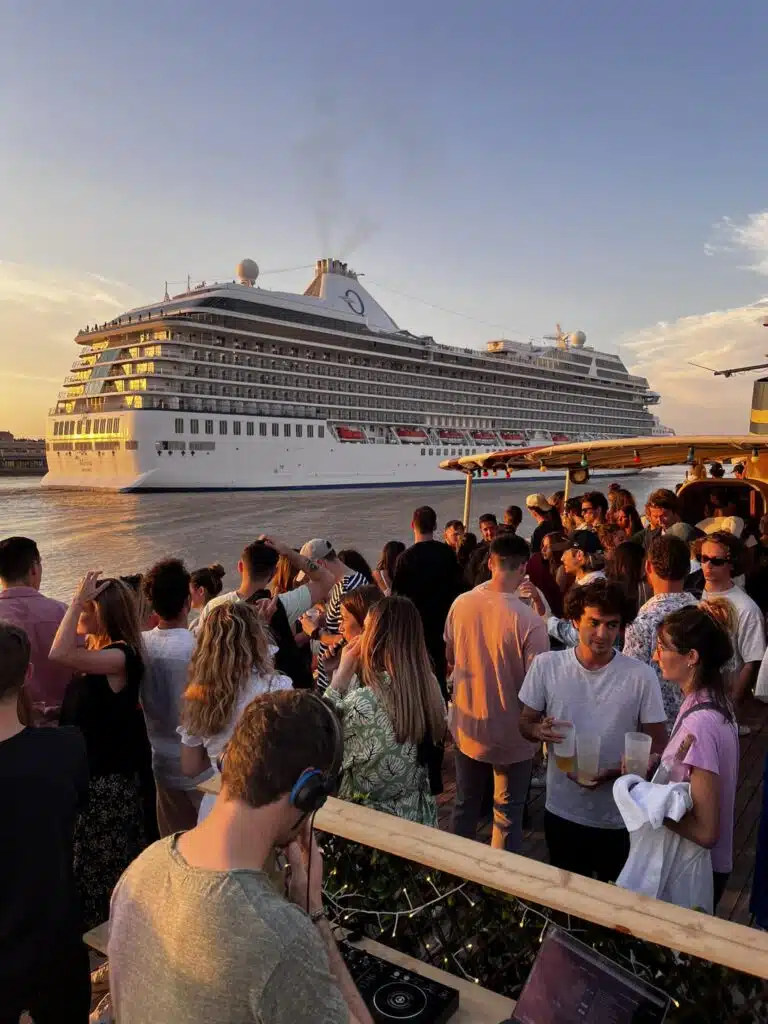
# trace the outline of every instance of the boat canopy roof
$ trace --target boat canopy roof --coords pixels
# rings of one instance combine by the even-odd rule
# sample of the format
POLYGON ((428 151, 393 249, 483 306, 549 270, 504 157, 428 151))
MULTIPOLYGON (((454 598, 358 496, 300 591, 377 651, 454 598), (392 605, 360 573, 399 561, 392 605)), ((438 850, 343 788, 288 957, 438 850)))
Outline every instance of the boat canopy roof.
POLYGON ((639 437, 499 450, 492 452, 482 452, 440 462, 441 469, 470 474, 478 470, 503 471, 537 468, 546 470, 605 469, 637 469, 681 465, 687 462, 703 463, 746 460, 751 455, 768 453, 768 436, 747 435, 697 435, 662 437, 639 437))

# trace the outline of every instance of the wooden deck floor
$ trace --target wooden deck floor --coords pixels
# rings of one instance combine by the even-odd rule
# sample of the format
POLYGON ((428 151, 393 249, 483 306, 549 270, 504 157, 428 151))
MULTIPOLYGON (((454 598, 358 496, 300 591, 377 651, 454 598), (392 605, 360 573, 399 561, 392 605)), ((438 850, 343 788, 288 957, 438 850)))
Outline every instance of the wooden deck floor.
MULTIPOLYGON (((753 700, 747 707, 742 720, 752 728, 752 734, 740 740, 741 750, 740 773, 736 799, 734 833, 734 867, 724 894, 718 908, 718 916, 746 925, 750 923, 749 905, 762 800, 763 780, 763 769, 768 748, 768 705, 753 700)), ((543 832, 544 790, 531 790, 528 803, 528 821, 524 833, 523 854, 543 862, 548 861, 543 832)), ((455 793, 453 751, 450 747, 446 752, 444 767, 445 791, 438 799, 440 827, 448 830, 455 793)), ((488 818, 477 832, 481 841, 490 842, 491 824, 488 818)))

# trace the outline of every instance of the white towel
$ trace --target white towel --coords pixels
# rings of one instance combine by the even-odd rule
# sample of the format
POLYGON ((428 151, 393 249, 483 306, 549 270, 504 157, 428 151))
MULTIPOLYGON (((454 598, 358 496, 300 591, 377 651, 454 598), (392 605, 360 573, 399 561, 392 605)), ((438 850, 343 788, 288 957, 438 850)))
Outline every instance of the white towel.
POLYGON ((689 783, 671 783, 662 785, 648 782, 636 775, 625 775, 616 780, 613 789, 614 799, 628 830, 634 832, 649 823, 653 829, 661 828, 665 818, 670 818, 678 822, 692 806, 689 783))
POLYGON ((647 782, 638 776, 630 775, 617 779, 613 789, 614 799, 630 834, 630 854, 616 884, 624 888, 685 907, 713 913, 713 878, 709 851, 665 827, 665 817, 679 822, 692 806, 689 783, 656 784, 647 782))

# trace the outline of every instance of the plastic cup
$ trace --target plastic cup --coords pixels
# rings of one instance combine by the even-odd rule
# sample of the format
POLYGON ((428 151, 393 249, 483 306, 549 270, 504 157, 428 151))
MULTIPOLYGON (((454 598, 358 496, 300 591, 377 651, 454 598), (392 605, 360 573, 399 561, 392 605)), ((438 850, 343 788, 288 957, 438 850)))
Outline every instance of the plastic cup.
POLYGON ((597 779, 599 771, 599 760, 601 740, 599 734, 579 733, 576 737, 577 771, 577 777, 579 782, 585 785, 593 784, 597 779))
POLYGON ((557 723, 555 728, 563 737, 562 741, 551 746, 557 767, 565 773, 574 773, 576 766, 576 739, 575 726, 570 723, 557 723))
POLYGON ((637 775, 644 779, 647 775, 652 741, 648 734, 634 732, 626 732, 625 737, 625 745, 624 752, 626 773, 637 775))

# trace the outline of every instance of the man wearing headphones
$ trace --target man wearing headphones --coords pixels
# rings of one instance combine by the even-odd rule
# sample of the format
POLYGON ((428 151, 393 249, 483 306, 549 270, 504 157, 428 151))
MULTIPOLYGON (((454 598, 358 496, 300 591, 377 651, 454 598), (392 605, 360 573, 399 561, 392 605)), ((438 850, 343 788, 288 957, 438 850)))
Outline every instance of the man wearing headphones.
POLYGON ((340 956, 322 905, 322 856, 310 828, 310 817, 337 788, 343 752, 343 731, 331 708, 310 692, 290 690, 260 695, 246 708, 229 743, 221 767, 221 793, 209 815, 196 828, 158 841, 142 853, 124 873, 112 895, 109 947, 111 993, 115 1017, 122 1024, 142 1024, 151 1019, 185 1024, 262 1021, 272 1024, 372 1024, 371 1018, 340 956), (274 886, 267 873, 277 850, 283 850, 288 860, 285 898, 274 886))

